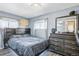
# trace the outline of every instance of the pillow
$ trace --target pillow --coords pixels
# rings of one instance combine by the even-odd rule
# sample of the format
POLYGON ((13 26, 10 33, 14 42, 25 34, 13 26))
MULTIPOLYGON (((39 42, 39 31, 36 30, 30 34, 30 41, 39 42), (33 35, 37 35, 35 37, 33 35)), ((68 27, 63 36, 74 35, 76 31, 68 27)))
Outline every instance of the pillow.
POLYGON ((13 35, 9 38, 18 38, 22 37, 22 35, 13 35))
POLYGON ((25 34, 25 28, 19 28, 17 29, 16 30, 16 34, 25 34))

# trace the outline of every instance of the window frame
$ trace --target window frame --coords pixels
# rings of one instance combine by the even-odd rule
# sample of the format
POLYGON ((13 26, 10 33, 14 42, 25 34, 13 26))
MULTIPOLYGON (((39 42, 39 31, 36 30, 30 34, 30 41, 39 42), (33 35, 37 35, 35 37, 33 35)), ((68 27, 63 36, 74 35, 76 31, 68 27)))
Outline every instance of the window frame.
MULTIPOLYGON (((1 18, 0 21, 4 21, 3 22, 4 25, 5 23, 4 22, 7 21, 7 22, 6 26, 2 27, 0 27, 0 28, 18 28, 19 26, 19 22, 15 19, 9 18, 1 18), (9 25, 11 24, 9 23, 13 24, 10 22, 14 22, 15 24, 15 21, 18 25, 15 25, 15 27, 9 25), (16 27, 16 26, 17 26, 18 27, 16 27)), ((1 25, 2 22, 0 23, 1 25)))

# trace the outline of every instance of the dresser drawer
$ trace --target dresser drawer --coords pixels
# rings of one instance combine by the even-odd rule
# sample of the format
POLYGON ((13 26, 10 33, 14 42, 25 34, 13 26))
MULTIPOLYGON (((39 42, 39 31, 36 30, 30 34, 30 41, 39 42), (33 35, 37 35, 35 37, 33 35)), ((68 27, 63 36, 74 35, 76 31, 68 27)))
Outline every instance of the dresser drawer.
POLYGON ((52 34, 51 33, 50 38, 64 38, 64 35, 60 35, 52 34))
POLYGON ((62 46, 63 48, 63 42, 55 41, 51 40, 49 43, 50 45, 53 44, 51 45, 62 46))
POLYGON ((76 45, 64 44, 64 47, 70 49, 77 50, 78 48, 76 45))
POLYGON ((76 45, 76 41, 70 40, 64 40, 64 42, 65 44, 76 45))
POLYGON ((65 39, 53 38, 49 38, 50 41, 53 41, 51 40, 56 41, 63 42, 64 40, 65 39))
POLYGON ((66 54, 73 56, 77 56, 78 55, 79 57, 79 50, 72 49, 68 48, 64 48, 64 53, 68 53, 66 54))
POLYGON ((63 35, 59 34, 61 35, 56 34, 52 34, 51 33, 50 38, 59 38, 71 40, 75 40, 76 39, 74 35, 63 35))
POLYGON ((53 45, 50 45, 49 48, 50 51, 59 52, 57 53, 62 53, 64 51, 62 47, 53 45))

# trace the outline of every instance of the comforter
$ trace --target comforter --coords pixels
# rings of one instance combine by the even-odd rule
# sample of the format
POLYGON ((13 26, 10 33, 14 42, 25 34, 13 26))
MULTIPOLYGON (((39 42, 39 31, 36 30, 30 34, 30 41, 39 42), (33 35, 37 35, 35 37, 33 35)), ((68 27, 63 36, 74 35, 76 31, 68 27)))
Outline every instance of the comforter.
POLYGON ((8 42, 9 47, 13 49, 18 55, 23 56, 33 56, 37 55, 43 51, 48 47, 48 40, 35 37, 31 36, 26 36, 28 37, 16 37, 10 38, 10 40, 8 42))

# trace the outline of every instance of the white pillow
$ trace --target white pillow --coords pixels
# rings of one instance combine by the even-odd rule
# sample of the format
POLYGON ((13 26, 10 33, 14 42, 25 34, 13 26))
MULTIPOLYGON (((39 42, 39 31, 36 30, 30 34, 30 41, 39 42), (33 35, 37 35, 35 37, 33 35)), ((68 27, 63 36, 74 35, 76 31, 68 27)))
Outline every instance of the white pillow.
POLYGON ((22 35, 13 35, 9 38, 18 38, 22 37, 22 35))
POLYGON ((16 29, 16 34, 24 34, 25 32, 25 28, 20 28, 16 29))

